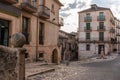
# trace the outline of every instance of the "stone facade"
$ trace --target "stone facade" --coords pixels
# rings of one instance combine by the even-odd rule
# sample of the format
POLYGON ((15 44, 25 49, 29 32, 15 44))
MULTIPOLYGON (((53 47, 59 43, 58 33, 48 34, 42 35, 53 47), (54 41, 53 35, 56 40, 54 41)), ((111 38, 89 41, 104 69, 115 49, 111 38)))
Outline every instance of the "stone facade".
POLYGON ((116 33, 117 43, 117 50, 119 54, 120 50, 120 20, 116 19, 115 20, 115 28, 116 32, 115 35, 116 33))
POLYGON ((58 59, 57 62, 58 64, 60 61, 60 54, 58 46, 57 47, 58 41, 58 34, 60 27, 61 26, 63 25, 62 22, 59 21, 59 9, 60 9, 62 5, 59 1, 60 0, 17 0, 7 0, 5 1, 1 1, 0 4, 0 27, 2 30, 1 32, 0 30, 0 35, 1 35, 2 31, 3 33, 7 33, 7 36, 4 34, 2 34, 3 35, 7 37, 9 37, 1 40, 0 39, 0 43, 1 45, 10 46, 11 48, 11 44, 9 40, 9 39, 11 36, 13 34, 17 32, 23 33, 25 35, 26 39, 26 43, 23 47, 27 49, 26 54, 26 61, 30 62, 33 61, 39 60, 43 60, 49 63, 51 63, 53 58, 52 55, 53 53, 56 54, 57 55, 56 58, 58 59), (7 32, 4 31, 4 29, 7 29, 7 32), (53 52, 57 49, 56 53, 53 52), (5 27, 7 28, 4 28, 5 27))
POLYGON ((99 7, 95 4, 94 4, 90 6, 92 7, 91 8, 84 10, 78 13, 79 15, 79 26, 78 33, 79 45, 78 43, 79 49, 79 57, 82 58, 86 58, 94 55, 95 54, 100 54, 102 47, 104 48, 104 54, 106 54, 106 55, 110 53, 116 49, 116 44, 114 43, 116 35, 115 37, 115 24, 114 17, 110 9, 109 8, 99 7))
POLYGON ((21 48, 17 49, 19 48, 14 49, 16 48, 12 49, 14 48, 9 48, 2 46, 0 46, 0 66, 1 64, 0 69, 0 80, 25 80, 25 56, 24 52, 25 54, 25 49, 21 48))
POLYGON ((61 54, 61 61, 64 61, 65 53, 68 53, 66 52, 70 53, 70 60, 77 60, 78 58, 78 50, 77 41, 76 34, 64 32, 65 31, 60 30, 59 33, 59 46, 61 54))

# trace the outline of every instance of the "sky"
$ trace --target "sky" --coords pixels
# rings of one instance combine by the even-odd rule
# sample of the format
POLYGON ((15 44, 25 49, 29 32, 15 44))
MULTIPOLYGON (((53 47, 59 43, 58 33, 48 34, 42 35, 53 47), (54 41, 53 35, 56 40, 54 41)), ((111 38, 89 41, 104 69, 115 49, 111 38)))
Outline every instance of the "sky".
POLYGON ((62 30, 69 33, 72 32, 77 32, 78 26, 78 12, 79 12, 88 8, 90 8, 91 3, 92 4, 96 4, 101 7, 111 8, 110 9, 112 10, 113 14, 116 18, 120 19, 120 0, 60 0, 60 1, 64 6, 61 8, 60 13, 60 18, 61 16, 64 20, 64 26, 61 27, 61 31, 62 30))

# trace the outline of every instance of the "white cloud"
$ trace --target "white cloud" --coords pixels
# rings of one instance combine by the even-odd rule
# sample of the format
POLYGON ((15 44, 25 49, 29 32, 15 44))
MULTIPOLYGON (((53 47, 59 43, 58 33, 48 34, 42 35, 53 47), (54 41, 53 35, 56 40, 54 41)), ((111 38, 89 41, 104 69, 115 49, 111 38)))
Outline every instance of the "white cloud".
POLYGON ((60 28, 63 30, 67 32, 70 32, 77 31, 78 25, 78 12, 84 9, 88 8, 91 3, 91 0, 76 0, 76 3, 75 0, 59 0, 64 4, 64 8, 63 6, 60 13, 62 13, 71 14, 69 16, 65 17, 61 15, 64 19, 64 26, 60 28), (76 6, 76 8, 73 8, 69 6, 71 4, 76 6))

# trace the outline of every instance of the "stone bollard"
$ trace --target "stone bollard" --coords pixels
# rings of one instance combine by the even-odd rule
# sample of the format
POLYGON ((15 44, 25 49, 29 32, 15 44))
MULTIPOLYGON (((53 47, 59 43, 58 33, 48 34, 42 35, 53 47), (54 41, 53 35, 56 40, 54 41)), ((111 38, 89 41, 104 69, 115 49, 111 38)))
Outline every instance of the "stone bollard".
POLYGON ((25 37, 21 34, 19 33, 14 34, 11 38, 11 41, 15 41, 13 42, 11 42, 14 48, 11 48, 3 46, 0 45, 0 80, 25 80, 25 53, 26 49, 22 48, 21 47, 23 46, 25 41, 25 37))

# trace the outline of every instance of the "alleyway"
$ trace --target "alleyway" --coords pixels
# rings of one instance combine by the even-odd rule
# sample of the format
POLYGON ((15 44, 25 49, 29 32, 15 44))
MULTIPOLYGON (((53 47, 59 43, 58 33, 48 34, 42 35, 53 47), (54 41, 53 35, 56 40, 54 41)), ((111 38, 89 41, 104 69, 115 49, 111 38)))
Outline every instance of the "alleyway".
POLYGON ((56 68, 55 72, 51 72, 40 75, 40 74, 30 77, 30 80, 119 80, 120 78, 120 57, 119 55, 116 59, 109 61, 96 62, 86 63, 79 64, 77 63, 71 63, 71 65, 67 67, 64 65, 62 65, 56 66, 56 68))

